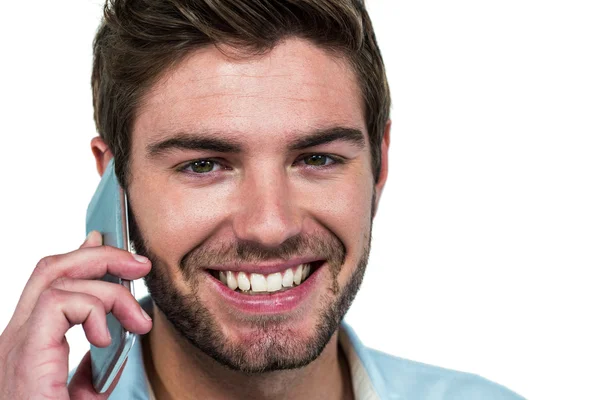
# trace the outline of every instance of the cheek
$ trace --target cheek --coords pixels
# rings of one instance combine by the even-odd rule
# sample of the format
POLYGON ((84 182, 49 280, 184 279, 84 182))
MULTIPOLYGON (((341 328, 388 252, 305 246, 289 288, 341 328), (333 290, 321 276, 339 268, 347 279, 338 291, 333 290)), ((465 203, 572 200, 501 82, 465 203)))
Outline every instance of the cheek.
POLYGON ((163 181, 155 178, 161 175, 157 174, 151 179, 138 179, 136 187, 132 185, 130 199, 132 206, 136 212, 136 220, 143 235, 148 242, 148 246, 159 259, 169 265, 175 265, 190 251, 211 236, 224 219, 231 190, 225 187, 202 189, 186 187, 182 185, 171 182, 167 179, 163 181))
POLYGON ((368 175, 356 174, 353 179, 333 185, 326 190, 319 206, 312 209, 312 219, 321 229, 325 228, 329 230, 343 242, 347 252, 346 266, 343 267, 341 274, 344 281, 353 272, 353 267, 357 265, 368 243, 371 223, 371 205, 373 193, 372 177, 368 175))

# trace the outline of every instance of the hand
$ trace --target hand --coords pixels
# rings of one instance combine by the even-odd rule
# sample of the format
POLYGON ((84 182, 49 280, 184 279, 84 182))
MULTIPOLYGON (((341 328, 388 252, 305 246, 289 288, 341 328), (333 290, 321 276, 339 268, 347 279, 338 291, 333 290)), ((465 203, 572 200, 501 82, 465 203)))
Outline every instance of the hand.
POLYGON ((96 347, 107 347, 111 342, 106 321, 106 314, 111 311, 127 331, 145 335, 151 328, 152 322, 144 316, 142 309, 130 292, 121 285, 97 280, 107 273, 126 279, 133 280, 144 276, 150 271, 151 263, 147 259, 110 246, 102 246, 102 235, 94 230, 79 249, 66 254, 44 257, 37 265, 25 287, 12 318, 0 338, 0 399, 107 399, 118 381, 120 374, 107 392, 103 394, 96 393, 91 383, 91 363, 88 351, 67 388, 69 346, 64 335, 74 324, 82 324, 88 341, 96 347))

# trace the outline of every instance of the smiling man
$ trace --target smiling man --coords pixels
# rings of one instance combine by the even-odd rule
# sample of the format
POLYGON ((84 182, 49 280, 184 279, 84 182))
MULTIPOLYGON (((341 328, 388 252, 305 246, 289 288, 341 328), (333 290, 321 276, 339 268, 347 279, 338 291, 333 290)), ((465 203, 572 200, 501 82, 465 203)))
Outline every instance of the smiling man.
POLYGON ((132 241, 139 257, 101 245, 101 235, 93 232, 78 251, 41 260, 28 284, 14 317, 0 341, 0 358, 15 367, 0 380, 0 393, 15 399, 42 394, 49 398, 107 398, 91 389, 89 355, 84 360, 66 387, 66 331, 73 323, 83 323, 89 340, 96 345, 106 345, 104 313, 111 309, 129 331, 144 335, 136 343, 110 397, 117 399, 519 399, 513 392, 476 376, 411 362, 365 348, 342 320, 360 287, 369 255, 372 222, 387 178, 390 137, 390 98, 383 63, 365 7, 359 0, 250 1, 228 0, 114 0, 105 7, 105 15, 94 44, 93 90, 95 118, 100 135, 91 142, 100 175, 114 157, 118 179, 129 196, 132 241), (144 276, 151 296, 141 301, 143 310, 128 293, 114 289, 117 285, 89 280, 108 271, 128 279, 144 276))
MULTIPOLYGON (((258 393, 267 389, 280 398, 291 391, 307 395, 306 381, 334 384, 329 398, 347 397, 351 392, 342 354, 338 354, 336 331, 359 286, 368 257, 373 197, 380 193, 385 177, 374 187, 367 133, 359 87, 347 63, 305 40, 290 37, 265 54, 250 57, 231 48, 217 49, 213 46, 192 51, 177 67, 164 74, 146 95, 133 124, 129 190, 131 208, 135 217, 134 244, 139 253, 149 256, 154 266, 145 280, 157 309, 154 328, 147 338, 153 359, 173 361, 148 365, 165 393, 198 393, 198 386, 209 386, 197 378, 220 369, 228 377, 232 372, 214 364, 213 359, 234 371, 257 374, 303 367, 318 359, 310 368, 268 375, 258 393)), ((233 392, 240 398, 261 378, 233 385, 233 392)), ((103 139, 94 141, 96 154, 108 154, 103 139)), ((226 381, 234 384, 242 375, 231 375, 226 381)), ((387 153, 387 134, 382 153, 387 153)))

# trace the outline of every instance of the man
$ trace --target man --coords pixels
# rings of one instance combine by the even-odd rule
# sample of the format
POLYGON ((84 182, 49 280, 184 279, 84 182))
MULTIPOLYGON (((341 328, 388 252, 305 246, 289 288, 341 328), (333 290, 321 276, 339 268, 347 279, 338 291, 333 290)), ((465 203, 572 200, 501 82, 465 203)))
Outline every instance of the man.
POLYGON ((110 344, 104 314, 111 310, 127 330, 141 335, 110 394, 115 399, 276 399, 516 399, 520 396, 479 377, 402 360, 365 348, 342 320, 360 286, 369 254, 372 221, 387 178, 390 137, 390 99, 383 64, 365 7, 356 0, 255 1, 197 0, 114 0, 108 5, 94 44, 93 92, 96 125, 100 134, 91 144, 100 175, 114 157, 119 182, 128 194, 135 255, 102 245, 101 234, 92 232, 78 251, 42 259, 27 284, 11 322, 0 339, 0 358, 5 368, 0 377, 0 398, 107 398, 92 391, 89 356, 85 357, 67 386, 68 345, 63 337, 72 324, 82 323, 89 341, 98 347, 110 344), (129 279, 144 277, 151 296, 139 303, 118 285, 93 280, 108 272, 129 279))

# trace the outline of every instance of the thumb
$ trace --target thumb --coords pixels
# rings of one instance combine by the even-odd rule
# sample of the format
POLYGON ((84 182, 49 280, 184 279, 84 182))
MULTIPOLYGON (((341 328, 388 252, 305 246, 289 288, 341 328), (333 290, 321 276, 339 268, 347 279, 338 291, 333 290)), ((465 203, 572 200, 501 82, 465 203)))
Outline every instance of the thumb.
POLYGON ((125 362, 109 388, 105 393, 97 393, 93 387, 92 378, 91 353, 88 351, 81 361, 68 386, 69 396, 71 400, 106 400, 114 390, 119 380, 127 362, 127 359, 125 362))
POLYGON ((89 232, 85 240, 81 246, 80 245, 80 249, 83 248, 94 247, 101 246, 103 242, 103 237, 101 233, 97 231, 94 230, 89 232))

